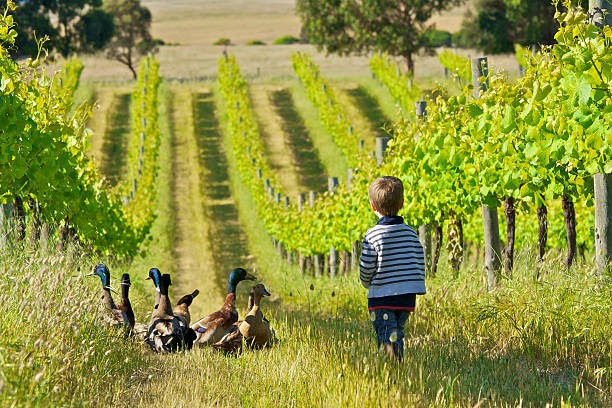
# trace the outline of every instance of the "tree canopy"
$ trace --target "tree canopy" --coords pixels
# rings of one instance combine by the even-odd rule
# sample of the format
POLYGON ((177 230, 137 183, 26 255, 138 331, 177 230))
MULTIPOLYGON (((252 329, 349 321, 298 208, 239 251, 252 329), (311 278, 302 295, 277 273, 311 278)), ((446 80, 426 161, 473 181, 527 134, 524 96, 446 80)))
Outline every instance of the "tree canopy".
MULTIPOLYGON (((555 43, 554 36, 557 31, 558 27, 554 18, 556 7, 552 0, 535 1, 531 0, 476 0, 475 5, 475 12, 469 12, 464 21, 462 31, 465 31, 461 37, 467 41, 463 46, 475 47, 486 53, 497 53, 512 52, 515 43, 525 46, 538 45, 550 45, 555 43)), ((588 10, 588 0, 574 0, 575 4, 581 6, 584 10, 588 10)))
MULTIPOLYGON (((36 39, 47 36, 51 39, 44 45, 48 51, 56 51, 65 57, 74 52, 92 52, 102 49, 108 42, 113 34, 113 26, 108 14, 104 13, 101 8, 102 0, 18 0, 14 2, 18 7, 14 14, 18 34, 13 54, 34 56, 38 50, 36 39)), ((6 0, 2 0, 2 4, 6 4, 6 0)))
POLYGON ((138 55, 144 55, 154 50, 156 46, 152 39, 150 32, 150 28, 152 17, 148 8, 141 6, 140 0, 105 0, 104 5, 104 11, 113 16, 115 33, 107 48, 107 57, 118 61, 126 65, 130 70, 136 79, 137 73, 135 67, 138 55))
POLYGON ((414 70, 413 55, 422 50, 431 51, 427 35, 435 28, 428 21, 436 13, 461 4, 466 0, 297 0, 296 9, 302 21, 304 31, 310 43, 330 53, 336 53, 341 55, 358 54, 369 51, 379 51, 404 58, 409 72, 414 70))

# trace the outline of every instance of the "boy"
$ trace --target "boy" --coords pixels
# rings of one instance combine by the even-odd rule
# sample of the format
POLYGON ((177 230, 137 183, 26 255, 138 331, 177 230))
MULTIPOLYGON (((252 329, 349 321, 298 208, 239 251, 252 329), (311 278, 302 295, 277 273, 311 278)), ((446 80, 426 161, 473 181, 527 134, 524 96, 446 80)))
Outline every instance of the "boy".
POLYGON ((397 215, 403 204, 403 186, 400 179, 390 176, 384 176, 373 181, 368 192, 371 208, 379 218, 378 224, 367 231, 364 238, 360 262, 360 280, 364 287, 368 289, 368 305, 379 347, 384 347, 386 353, 401 360, 403 355, 404 324, 415 307, 416 295, 426 293, 424 278, 425 274, 423 249, 413 228, 405 224, 402 217, 397 215))

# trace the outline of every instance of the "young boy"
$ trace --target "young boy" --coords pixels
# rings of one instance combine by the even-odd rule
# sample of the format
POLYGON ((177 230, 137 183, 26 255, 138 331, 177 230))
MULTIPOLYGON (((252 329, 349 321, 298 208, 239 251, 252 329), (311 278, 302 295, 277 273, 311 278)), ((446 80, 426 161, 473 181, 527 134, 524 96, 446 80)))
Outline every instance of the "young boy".
POLYGON ((364 238, 360 262, 360 280, 364 287, 368 289, 368 305, 379 347, 383 347, 386 353, 401 360, 403 355, 404 324, 415 307, 416 295, 426 293, 425 282, 424 253, 415 230, 404 223, 403 218, 397 215, 403 204, 403 186, 400 179, 390 176, 384 176, 373 181, 368 192, 371 208, 379 218, 378 223, 367 231, 364 238))

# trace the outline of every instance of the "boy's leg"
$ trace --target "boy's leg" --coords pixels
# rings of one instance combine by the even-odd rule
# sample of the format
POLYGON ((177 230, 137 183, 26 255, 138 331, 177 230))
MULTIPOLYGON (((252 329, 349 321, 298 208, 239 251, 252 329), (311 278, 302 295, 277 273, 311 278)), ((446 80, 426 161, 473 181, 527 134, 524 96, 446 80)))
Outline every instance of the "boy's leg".
POLYGON ((397 326, 396 327, 397 338, 395 339, 394 343, 397 347, 398 356, 400 359, 403 357, 404 349, 404 327, 407 320, 410 314, 410 311, 395 311, 395 317, 397 326))
POLYGON ((397 318, 400 313, 389 309, 377 309, 371 312, 373 315, 373 326, 376 333, 378 346, 380 347, 384 347, 384 351, 389 355, 400 358, 400 360, 403 350, 398 343, 398 340, 403 338, 403 325, 408 317, 400 317, 403 319, 401 331, 398 331, 398 323, 397 318))

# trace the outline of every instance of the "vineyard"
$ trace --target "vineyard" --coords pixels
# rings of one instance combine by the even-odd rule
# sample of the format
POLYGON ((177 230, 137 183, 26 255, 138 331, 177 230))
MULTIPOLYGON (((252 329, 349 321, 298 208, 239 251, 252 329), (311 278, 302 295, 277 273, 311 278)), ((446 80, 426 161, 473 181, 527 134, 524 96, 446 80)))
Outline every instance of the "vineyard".
MULTIPOLYGON (((289 62, 294 74, 289 78, 250 78, 242 73, 240 60, 230 52, 219 55, 215 80, 172 81, 161 76, 162 67, 154 55, 142 59, 136 81, 125 84, 82 80, 83 62, 70 58, 55 75, 43 69, 44 61, 13 62, 5 51, 14 43, 13 19, 7 12, 0 21, 0 296, 0 334, 0 406, 185 406, 193 402, 211 406, 523 406, 608 406, 612 403, 611 330, 609 320, 612 310, 609 266, 601 266, 596 244, 596 183, 612 174, 612 53, 612 30, 591 25, 582 10, 558 12, 557 44, 536 54, 517 48, 522 74, 515 80, 482 59, 471 60, 446 49, 438 58, 449 76, 435 85, 419 83, 386 54, 369 56, 369 75, 350 79, 328 75, 307 52, 294 51, 289 62), (200 289, 191 309, 192 317, 203 315, 223 304, 228 272, 240 266, 255 274, 273 294, 261 306, 281 339, 274 347, 229 358, 207 347, 160 356, 100 321, 99 283, 86 276, 100 260, 111 267, 111 286, 117 287, 121 273, 130 273, 136 321, 148 321, 154 289, 144 279, 152 266, 172 275, 171 298, 200 289), (400 365, 377 352, 357 267, 363 235, 377 221, 367 201, 369 182, 381 175, 397 175, 406 187, 402 217, 418 231, 426 253, 427 295, 420 297, 406 327, 406 357, 400 365)), ((238 309, 242 317, 249 287, 238 286, 238 309)))

